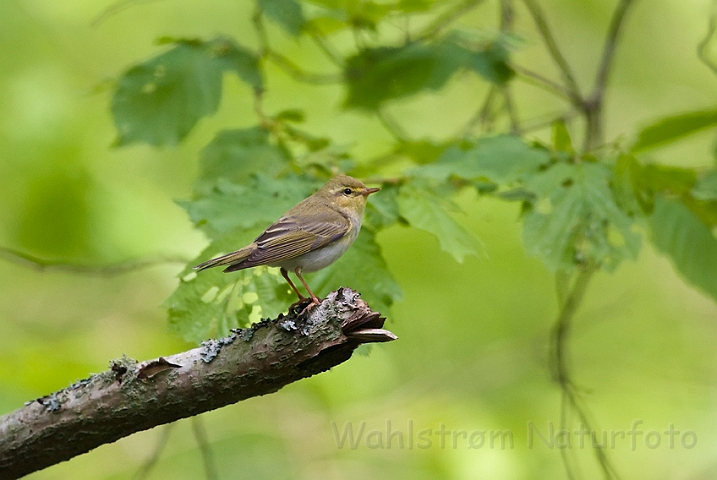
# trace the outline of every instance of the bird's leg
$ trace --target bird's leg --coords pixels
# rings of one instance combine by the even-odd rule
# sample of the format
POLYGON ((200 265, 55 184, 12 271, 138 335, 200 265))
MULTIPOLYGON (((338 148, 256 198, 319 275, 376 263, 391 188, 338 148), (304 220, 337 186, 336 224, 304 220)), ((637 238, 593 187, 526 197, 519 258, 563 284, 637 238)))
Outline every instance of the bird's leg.
POLYGON ((300 303, 308 299, 302 295, 292 281, 288 275, 288 271, 282 267, 280 270, 281 274, 288 283, 290 286, 295 292, 299 298, 299 301, 296 303, 300 303))
POLYGON ((316 296, 309 287, 305 280, 303 278, 301 274, 301 267, 297 267, 295 270, 295 273, 309 294, 312 300, 304 309, 301 313, 308 311, 315 306, 320 304, 320 300, 316 296))

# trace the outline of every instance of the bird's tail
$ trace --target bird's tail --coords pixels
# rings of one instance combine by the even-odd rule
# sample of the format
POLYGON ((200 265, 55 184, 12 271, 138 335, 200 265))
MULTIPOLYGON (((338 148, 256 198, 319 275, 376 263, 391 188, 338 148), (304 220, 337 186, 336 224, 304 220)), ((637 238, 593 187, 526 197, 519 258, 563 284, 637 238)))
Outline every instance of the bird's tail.
POLYGON ((194 269, 199 271, 217 266, 228 265, 230 266, 224 271, 230 271, 239 270, 243 267, 239 266, 245 259, 249 257, 256 247, 254 243, 237 251, 229 253, 207 261, 194 267, 194 269))

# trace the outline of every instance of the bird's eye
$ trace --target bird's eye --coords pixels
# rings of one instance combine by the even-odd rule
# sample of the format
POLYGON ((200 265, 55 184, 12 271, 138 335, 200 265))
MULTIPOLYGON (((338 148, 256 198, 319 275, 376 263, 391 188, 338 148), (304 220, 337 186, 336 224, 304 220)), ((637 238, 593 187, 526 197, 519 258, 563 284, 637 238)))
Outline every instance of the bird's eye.
POLYGON ((352 189, 350 188, 346 188, 343 190, 343 194, 349 196, 347 195, 351 195, 352 191, 352 189))

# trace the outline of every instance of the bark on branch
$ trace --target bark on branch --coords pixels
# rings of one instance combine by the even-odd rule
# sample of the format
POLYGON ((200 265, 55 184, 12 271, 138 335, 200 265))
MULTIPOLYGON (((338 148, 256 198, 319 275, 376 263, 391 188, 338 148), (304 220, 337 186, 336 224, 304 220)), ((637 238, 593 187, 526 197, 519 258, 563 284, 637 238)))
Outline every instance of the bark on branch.
POLYGON ((361 343, 391 341, 397 337, 382 327, 385 319, 375 312, 352 289, 342 288, 332 293, 308 314, 283 316, 271 321, 266 320, 247 329, 235 330, 229 337, 203 342, 201 347, 182 353, 139 363, 126 357, 112 362, 111 369, 32 402, 0 418, 0 479, 14 479, 68 459, 136 432, 195 415, 252 397, 271 393, 290 383, 324 371, 347 360, 361 343))

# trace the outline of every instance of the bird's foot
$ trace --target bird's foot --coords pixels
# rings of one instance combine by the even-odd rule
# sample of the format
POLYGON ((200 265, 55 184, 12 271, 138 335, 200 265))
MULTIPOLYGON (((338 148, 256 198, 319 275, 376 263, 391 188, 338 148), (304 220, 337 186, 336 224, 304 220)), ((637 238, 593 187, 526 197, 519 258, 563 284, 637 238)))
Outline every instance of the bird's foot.
POLYGON ((311 309, 320 304, 320 300, 316 297, 313 297, 310 303, 304 307, 304 308, 299 315, 304 315, 304 314, 309 312, 311 309))
POLYGON ((316 297, 311 298, 311 299, 303 297, 289 307, 289 314, 297 316, 301 316, 305 314, 311 310, 311 309, 320 304, 320 300, 316 297))

